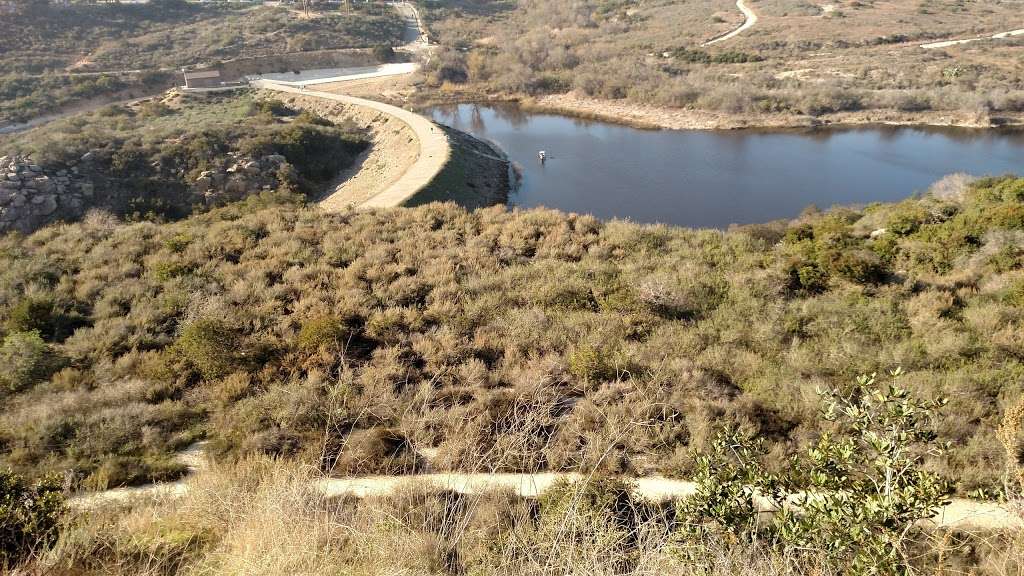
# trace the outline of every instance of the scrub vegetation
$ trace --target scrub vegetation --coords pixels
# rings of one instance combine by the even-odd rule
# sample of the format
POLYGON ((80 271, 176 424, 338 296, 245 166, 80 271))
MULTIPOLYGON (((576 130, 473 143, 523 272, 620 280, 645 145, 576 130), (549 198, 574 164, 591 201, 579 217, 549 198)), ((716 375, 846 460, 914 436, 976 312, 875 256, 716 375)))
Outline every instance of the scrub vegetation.
POLYGON ((95 112, 64 119, 12 137, 0 144, 0 155, 26 156, 48 174, 72 174, 87 181, 95 191, 89 204, 130 220, 164 220, 182 218, 196 210, 238 199, 255 191, 244 189, 258 182, 282 183, 291 192, 314 196, 369 145, 365 133, 353 125, 342 123, 337 125, 323 118, 289 108, 279 101, 254 99, 250 94, 194 96, 177 94, 129 106, 109 105, 95 112), (224 178, 237 174, 238 182, 211 182, 204 191, 196 188, 198 180, 215 173, 224 178), (270 156, 280 157, 280 162, 257 169, 241 167, 247 162, 270 156))
POLYGON ((254 455, 204 470, 187 482, 187 493, 179 499, 162 498, 69 513, 60 518, 60 537, 45 531, 23 566, 24 574, 102 574, 106 576, 149 574, 363 574, 502 575, 506 574, 772 576, 805 574, 890 576, 945 572, 998 576, 1016 574, 1024 561, 1024 533, 1012 528, 996 531, 953 531, 932 527, 927 520, 944 501, 945 488, 938 475, 923 466, 924 457, 938 450, 931 427, 943 401, 919 401, 899 384, 899 370, 884 383, 864 376, 846 391, 823 392, 823 419, 835 426, 778 474, 763 467, 767 444, 732 428, 722 429, 698 463, 696 492, 677 501, 651 501, 635 495, 631 482, 600 475, 574 482, 558 481, 536 498, 523 498, 506 489, 462 494, 410 481, 384 496, 330 498, 315 486, 322 474, 292 461, 254 455), (758 514, 756 499, 765 496, 777 504, 774 514, 758 514))
POLYGON ((57 5, 46 2, 26 2, 0 19, 0 123, 7 121, 20 122, 94 97, 141 95, 168 86, 174 74, 182 66, 213 63, 239 58, 328 49, 359 48, 400 43, 403 26, 399 16, 387 7, 352 2, 345 10, 315 11, 309 18, 288 7, 266 7, 223 3, 159 0, 147 3, 129 4, 114 3, 57 5))
POLYGON ((738 26, 742 19, 732 0, 677 0, 657 2, 591 0, 569 3, 558 0, 487 2, 468 0, 425 0, 422 4, 431 33, 445 49, 429 63, 427 82, 452 90, 535 96, 573 92, 586 97, 733 115, 777 114, 815 117, 886 110, 901 118, 936 111, 954 115, 964 123, 1002 122, 1024 111, 1024 88, 1018 55, 1022 41, 1013 37, 935 50, 923 50, 919 45, 935 39, 966 38, 1013 29, 1014 7, 998 0, 973 2, 841 1, 817 4, 799 0, 760 0, 747 3, 759 16, 756 26, 727 41, 703 48, 702 43, 738 26))
POLYGON ((776 471, 821 435, 816 389, 841 387, 855 376, 903 366, 903 385, 925 399, 949 398, 950 417, 938 422, 938 440, 952 442, 951 451, 928 458, 928 466, 952 480, 959 494, 997 494, 1003 484, 1003 450, 996 432, 1003 413, 1021 397, 1024 350, 1024 178, 950 179, 923 198, 853 210, 808 211, 797 220, 718 231, 642 225, 543 210, 464 209, 444 204, 377 212, 326 214, 297 205, 289 194, 266 193, 174 223, 122 223, 102 214, 26 236, 9 235, 0 242, 0 299, 5 359, 24 367, 5 388, 0 426, 0 463, 29 476, 71 470, 70 484, 93 490, 179 474, 171 454, 203 436, 218 456, 254 454, 286 455, 327 472, 368 473, 421 470, 426 449, 432 469, 500 471, 572 470, 689 476, 722 423, 732 423, 768 443, 767 467, 776 471))

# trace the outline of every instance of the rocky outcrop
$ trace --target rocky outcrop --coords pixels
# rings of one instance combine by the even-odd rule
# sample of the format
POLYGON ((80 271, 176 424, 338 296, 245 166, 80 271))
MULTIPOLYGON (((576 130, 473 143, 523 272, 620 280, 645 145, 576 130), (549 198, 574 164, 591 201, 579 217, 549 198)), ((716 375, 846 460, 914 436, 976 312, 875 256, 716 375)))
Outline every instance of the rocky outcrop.
POLYGON ((95 193, 94 184, 81 174, 77 165, 51 172, 33 163, 27 157, 13 156, 0 156, 0 233, 14 230, 29 232, 49 222, 80 217, 92 203, 95 193))
POLYGON ((280 170, 289 170, 290 166, 283 156, 274 154, 258 158, 244 157, 236 153, 229 153, 227 162, 222 169, 202 171, 190 184, 192 190, 207 206, 220 205, 227 202, 239 200, 255 192, 274 189, 280 184, 280 170))
MULTIPOLYGON (((142 197, 130 181, 108 177, 102 167, 98 166, 94 153, 88 152, 78 160, 59 167, 36 165, 26 156, 0 156, 0 234, 12 231, 28 233, 53 222, 77 220, 93 207, 123 215, 151 198, 142 197)), ((294 170, 282 155, 270 155, 259 158, 245 157, 237 153, 230 153, 219 168, 205 171, 190 179, 181 170, 160 176, 168 185, 161 188, 159 200, 166 205, 178 207, 180 212, 190 211, 194 205, 215 206, 242 199, 248 195, 278 188, 282 176, 294 177, 294 170)))

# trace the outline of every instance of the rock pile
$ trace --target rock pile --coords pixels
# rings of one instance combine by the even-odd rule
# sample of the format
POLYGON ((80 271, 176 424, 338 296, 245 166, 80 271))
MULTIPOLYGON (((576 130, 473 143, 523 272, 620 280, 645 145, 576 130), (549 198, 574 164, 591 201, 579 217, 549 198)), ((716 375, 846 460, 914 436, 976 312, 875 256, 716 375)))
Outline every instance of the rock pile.
POLYGON ((193 191, 202 197, 206 205, 214 205, 241 199, 250 194, 278 187, 278 172, 287 162, 284 156, 274 154, 255 159, 242 156, 236 153, 229 153, 229 160, 223 169, 203 171, 191 184, 193 191))
POLYGON ((94 194, 94 185, 80 174, 77 165, 49 173, 25 156, 0 156, 0 233, 15 230, 29 232, 51 221, 81 217, 90 204, 94 194))
MULTIPOLYGON (((58 168, 38 166, 25 156, 0 156, 0 234, 12 231, 28 233, 53 222, 78 220, 91 208, 105 209, 116 214, 123 213, 139 193, 135 186, 107 178, 104 171, 97 163, 94 153, 88 152, 80 159, 58 168)), ((169 203, 189 210, 195 205, 217 206, 278 187, 280 174, 294 171, 284 157, 277 154, 254 158, 231 153, 219 168, 202 172, 193 180, 187 179, 183 169, 166 172, 161 176, 167 180, 180 182, 185 185, 175 197, 163 199, 169 203)))

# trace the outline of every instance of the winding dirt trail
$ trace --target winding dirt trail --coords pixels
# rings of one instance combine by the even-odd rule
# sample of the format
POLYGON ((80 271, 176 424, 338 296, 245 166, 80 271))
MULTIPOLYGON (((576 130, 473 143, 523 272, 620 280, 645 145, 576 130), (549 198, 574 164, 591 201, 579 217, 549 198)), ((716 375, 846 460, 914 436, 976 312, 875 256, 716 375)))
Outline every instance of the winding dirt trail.
POLYGON ((758 16, 750 7, 745 4, 744 0, 737 0, 736 5, 739 10, 745 15, 745 21, 739 27, 725 34, 703 43, 702 46, 709 46, 732 38, 740 34, 746 30, 754 26, 758 20, 758 16))
MULTIPOLYGON (((587 476, 581 473, 432 473, 391 476, 368 476, 337 478, 324 478, 314 481, 314 486, 330 498, 354 496, 359 498, 388 495, 401 488, 410 486, 446 489, 465 494, 477 494, 498 489, 508 489, 523 497, 537 497, 559 480, 574 481, 586 480, 587 476)), ((999 503, 964 499, 955 499, 932 518, 929 524, 936 527, 982 530, 1024 529, 1024 519, 999 503)), ((189 479, 129 488, 121 488, 75 496, 70 500, 73 506, 80 509, 88 509, 112 503, 123 503, 134 498, 177 498, 187 495, 189 488, 189 479)), ((683 498, 693 493, 696 486, 693 482, 656 476, 627 478, 634 486, 635 494, 649 500, 662 501, 683 498)), ((191 474, 200 474, 209 466, 204 453, 205 443, 200 442, 179 454, 177 460, 188 467, 191 474)), ((762 503, 762 510, 772 510, 766 503, 762 503)))

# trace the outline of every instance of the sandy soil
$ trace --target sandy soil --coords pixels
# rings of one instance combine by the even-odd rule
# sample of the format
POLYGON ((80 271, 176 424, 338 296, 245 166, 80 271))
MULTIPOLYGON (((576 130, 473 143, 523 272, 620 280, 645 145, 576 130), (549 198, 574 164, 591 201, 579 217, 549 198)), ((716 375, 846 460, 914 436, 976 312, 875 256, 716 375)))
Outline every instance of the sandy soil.
MULTIPOLYGON (((504 474, 468 474, 442 473, 407 476, 374 476, 353 478, 325 479, 318 482, 318 487, 329 497, 348 495, 362 497, 388 494, 400 487, 412 485, 419 486, 430 485, 467 494, 479 493, 500 488, 510 489, 524 497, 537 497, 558 480, 578 481, 584 479, 584 475, 573 473, 504 474)), ((934 526, 993 530, 1015 528, 1024 528, 1024 520, 997 503, 954 498, 951 504, 945 507, 930 521, 934 526)), ((653 476, 630 479, 635 485, 635 493, 650 500, 661 501, 687 497, 695 491, 696 485, 690 481, 653 476)), ((764 511, 770 511, 770 507, 765 501, 760 504, 764 511)))
MULTIPOLYGON (((577 473, 547 473, 527 474, 505 473, 435 473, 403 476, 374 476, 321 479, 314 484, 328 497, 354 496, 358 498, 390 494, 400 487, 413 485, 418 487, 431 486, 467 494, 479 493, 496 489, 509 489, 524 497, 537 497, 559 480, 578 481, 586 477, 577 473)), ((1024 528, 1024 519, 997 503, 954 498, 951 504, 942 509, 930 522, 933 526, 991 530, 1024 528)), ((119 489, 77 496, 71 500, 72 506, 81 509, 145 498, 176 498, 186 495, 189 489, 189 479, 182 481, 119 489)), ((634 484, 636 494, 650 500, 661 501, 686 497, 695 491, 695 484, 689 481, 652 476, 628 479, 634 484)), ((200 474, 208 465, 205 454, 205 443, 200 441, 178 455, 177 460, 188 467, 191 475, 200 474)), ((760 506, 767 512, 772 509, 765 501, 760 506)))
POLYGON ((920 45, 921 48, 928 49, 936 49, 943 48, 970 43, 983 40, 997 40, 1009 38, 1017 36, 1024 35, 1024 28, 999 33, 989 36, 985 36, 963 39, 957 39, 928 43, 920 45))
MULTIPOLYGON (((862 125, 869 124, 942 126, 976 128, 993 128, 991 119, 961 112, 930 111, 914 113, 894 110, 871 110, 838 113, 814 117, 790 114, 739 115, 644 105, 623 101, 600 100, 569 93, 522 100, 525 108, 623 123, 645 128, 716 130, 750 128, 793 128, 829 125, 862 125)), ((1017 114, 1000 119, 1002 124, 1008 126, 1024 126, 1024 115, 1017 114)))
POLYGON ((187 468, 187 473, 186 477, 178 481, 112 489, 100 492, 82 494, 71 498, 69 503, 73 507, 80 509, 86 509, 116 503, 124 503, 135 499, 170 498, 176 498, 185 495, 188 490, 188 477, 200 473, 207 467, 208 461, 206 455, 207 442, 201 441, 190 446, 185 450, 177 454, 175 460, 187 468))
POLYGON ((757 14, 741 0, 737 0, 736 5, 738 9, 742 12, 745 18, 744 22, 737 28, 723 35, 706 42, 701 46, 707 46, 728 40, 740 34, 755 25, 758 20, 757 14))

